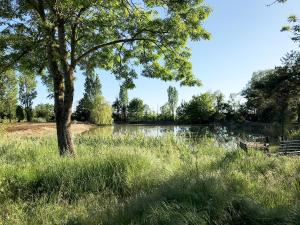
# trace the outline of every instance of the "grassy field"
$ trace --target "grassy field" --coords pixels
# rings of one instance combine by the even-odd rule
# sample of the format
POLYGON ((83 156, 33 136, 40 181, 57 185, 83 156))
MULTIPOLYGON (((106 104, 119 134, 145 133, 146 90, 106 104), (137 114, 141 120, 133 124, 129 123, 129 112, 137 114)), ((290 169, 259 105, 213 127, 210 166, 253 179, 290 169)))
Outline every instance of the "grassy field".
POLYGON ((196 145, 188 142, 182 138, 175 138, 168 135, 156 138, 139 135, 132 136, 126 135, 115 137, 102 135, 97 133, 76 135, 77 158, 59 158, 55 137, 14 137, 1 135, 0 144, 0 225, 28 225, 55 224, 76 225, 137 225, 141 224, 162 225, 200 225, 204 224, 219 225, 234 224, 239 225, 300 224, 300 158, 270 157, 258 152, 231 151, 216 147, 213 140, 207 139, 196 145))

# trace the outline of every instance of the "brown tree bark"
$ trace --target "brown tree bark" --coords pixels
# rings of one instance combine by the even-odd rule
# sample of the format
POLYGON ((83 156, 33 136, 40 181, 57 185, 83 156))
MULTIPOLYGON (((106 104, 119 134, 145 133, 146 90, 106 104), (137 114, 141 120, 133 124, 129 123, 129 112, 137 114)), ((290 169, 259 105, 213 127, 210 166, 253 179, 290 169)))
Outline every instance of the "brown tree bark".
POLYGON ((73 69, 66 69, 67 67, 64 68, 63 72, 59 70, 59 65, 57 58, 55 58, 55 53, 56 49, 53 48, 54 36, 54 31, 52 31, 49 42, 47 46, 48 68, 50 74, 53 80, 54 90, 54 99, 55 113, 56 123, 57 137, 59 152, 61 156, 67 156, 65 155, 75 156, 75 150, 74 145, 72 140, 71 127, 71 121, 72 109, 74 90, 74 74, 73 69))
POLYGON ((72 109, 74 94, 74 69, 72 64, 71 67, 68 63, 68 56, 66 42, 66 37, 64 21, 59 19, 58 24, 58 32, 59 54, 60 55, 59 60, 62 74, 58 80, 57 84, 57 88, 63 87, 63 90, 56 96, 58 97, 57 102, 56 116, 57 134, 59 150, 61 155, 70 155, 75 156, 75 150, 74 145, 72 140, 71 127, 71 121, 72 109))

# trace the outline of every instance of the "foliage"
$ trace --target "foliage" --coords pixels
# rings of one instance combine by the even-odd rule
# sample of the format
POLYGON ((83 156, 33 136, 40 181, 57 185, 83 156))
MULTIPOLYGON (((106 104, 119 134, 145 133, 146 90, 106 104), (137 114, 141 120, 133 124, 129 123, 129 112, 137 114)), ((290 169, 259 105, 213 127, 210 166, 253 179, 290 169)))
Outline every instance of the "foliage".
POLYGON ((215 99, 215 97, 211 92, 207 92, 200 95, 192 97, 191 101, 187 102, 188 103, 183 102, 179 107, 177 110, 177 114, 179 119, 180 120, 193 123, 208 123, 212 120, 215 113, 214 103, 215 99))
POLYGON ((282 31, 287 31, 292 33, 293 37, 291 39, 295 42, 300 42, 300 35, 299 22, 300 22, 299 18, 295 15, 291 15, 288 17, 288 21, 290 25, 283 26, 281 30, 282 31))
POLYGON ((93 106, 93 101, 94 103, 96 97, 102 94, 102 89, 101 91, 102 86, 98 75, 93 71, 91 71, 87 70, 85 76, 86 74, 85 85, 84 83, 85 89, 84 95, 83 97, 79 102, 76 108, 75 115, 76 120, 81 121, 91 121, 91 113, 93 106))
POLYGON ((138 98, 134 98, 129 102, 128 109, 128 113, 129 121, 132 122, 141 122, 143 119, 145 111, 145 106, 142 100, 138 98))
POLYGON ((168 104, 172 114, 173 120, 175 120, 177 104, 178 104, 178 92, 175 87, 169 86, 168 91, 167 89, 168 95, 168 104))
POLYGON ((55 120, 54 107, 52 104, 40 104, 36 106, 34 110, 35 116, 37 118, 41 118, 45 120, 46 122, 53 121, 55 120))
POLYGON ((2 119, 5 117, 9 118, 10 122, 15 116, 17 105, 17 94, 18 90, 17 85, 17 78, 15 72, 16 71, 10 70, 0 74, 0 115, 2 119))
POLYGON ((123 121, 127 121, 128 113, 128 101, 129 103, 128 96, 128 87, 127 89, 126 85, 121 85, 120 88, 119 96, 121 111, 121 120, 123 121))
POLYGON ((225 103, 225 98, 224 94, 219 91, 217 91, 213 93, 215 100, 214 102, 215 114, 214 116, 216 121, 224 121, 226 117, 225 114, 226 113, 228 113, 228 104, 225 103))
POLYGON ((164 105, 160 107, 160 119, 166 121, 175 119, 174 118, 172 112, 172 111, 169 104, 168 103, 164 104, 164 105))
POLYGON ((33 117, 33 108, 32 110, 33 100, 36 98, 37 94, 36 88, 37 84, 36 82, 35 75, 28 70, 24 69, 22 69, 19 78, 19 100, 22 106, 24 107, 26 115, 27 122, 31 122, 33 117))
POLYGON ((126 122, 128 121, 128 88, 126 85, 126 83, 125 83, 120 86, 119 96, 115 101, 113 104, 114 111, 113 116, 115 121, 126 122))
POLYGON ((63 38, 72 43, 72 32, 76 32, 76 38, 80 37, 80 41, 76 42, 71 50, 76 56, 76 63, 84 65, 88 63, 90 67, 100 67, 106 69, 110 69, 119 76, 129 79, 137 75, 128 64, 133 60, 144 66, 143 75, 150 77, 156 77, 166 80, 174 79, 181 80, 183 84, 191 84, 198 83, 193 77, 189 61, 190 53, 186 46, 188 38, 196 41, 202 39, 208 39, 210 35, 202 28, 201 23, 210 14, 210 9, 204 4, 203 0, 174 2, 156 1, 144 1, 140 4, 115 1, 108 2, 80 1, 51 2, 47 4, 43 2, 39 6, 37 2, 27 1, 7 2, 1 5, 2 41, 7 41, 7 45, 1 47, 5 50, 12 48, 14 54, 7 54, 7 59, 16 58, 23 49, 28 48, 32 51, 24 53, 27 59, 21 57, 19 62, 29 66, 40 68, 45 62, 47 53, 45 48, 49 30, 63 25, 66 33, 63 38), (25 14, 28 18, 15 24, 11 21, 21 19, 25 14), (41 61, 36 65, 32 64, 36 60, 41 61), (96 31, 98 27, 102 27, 101 32, 96 31), (161 64, 160 58, 164 63, 164 67, 161 64), (101 50, 101 54, 96 50, 101 50))
POLYGON ((254 74, 250 82, 242 94, 247 100, 246 106, 251 113, 256 116, 258 121, 270 122, 277 121, 282 124, 282 133, 286 122, 293 122, 298 116, 298 121, 300 117, 299 104, 300 106, 299 97, 299 78, 300 64, 299 62, 300 58, 298 52, 292 52, 282 59, 283 65, 272 70, 262 71, 254 74))
POLYGON ((205 139, 192 146, 190 142, 180 137, 169 136, 155 137, 147 137, 140 135, 107 136, 91 133, 76 137, 78 152, 78 159, 59 157, 56 152, 56 142, 54 137, 14 139, 4 138, 0 139, 1 162, 0 167, 0 224, 11 225, 64 224, 96 225, 103 224, 108 225, 112 224, 125 225, 133 224, 146 225, 162 224, 167 225, 213 225, 236 224, 259 225, 298 225, 300 212, 299 199, 299 157, 281 157, 267 156, 260 152, 230 151, 215 147, 213 140, 205 139))
POLYGON ((92 122, 98 125, 110 125, 113 123, 112 114, 112 108, 105 100, 103 96, 97 95, 99 96, 96 96, 93 102, 91 112, 91 122, 92 122))

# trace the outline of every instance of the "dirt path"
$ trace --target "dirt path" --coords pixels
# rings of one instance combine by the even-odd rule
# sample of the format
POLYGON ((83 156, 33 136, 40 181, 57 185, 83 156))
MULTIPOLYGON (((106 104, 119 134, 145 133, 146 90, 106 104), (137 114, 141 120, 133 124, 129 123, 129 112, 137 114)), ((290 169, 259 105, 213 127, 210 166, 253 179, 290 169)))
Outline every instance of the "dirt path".
MULTIPOLYGON (((56 127, 55 123, 13 123, 15 124, 11 124, 7 125, 6 130, 9 135, 18 136, 38 136, 51 135, 55 135, 56 131, 56 127)), ((80 123, 76 124, 73 124, 71 128, 73 134, 79 134, 89 130, 96 126, 89 124, 80 123)))

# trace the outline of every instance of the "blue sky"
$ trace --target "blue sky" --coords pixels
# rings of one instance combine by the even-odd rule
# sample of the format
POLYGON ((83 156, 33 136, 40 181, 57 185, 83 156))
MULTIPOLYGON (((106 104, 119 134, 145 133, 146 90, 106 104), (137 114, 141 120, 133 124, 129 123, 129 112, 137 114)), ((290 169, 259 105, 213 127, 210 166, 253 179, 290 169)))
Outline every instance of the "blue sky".
MULTIPOLYGON (((230 93, 236 93, 241 91, 245 86, 254 71, 268 69, 280 64, 280 60, 288 51, 298 48, 290 39, 291 34, 280 32, 282 25, 286 24, 287 17, 292 14, 299 15, 300 9, 300 0, 289 0, 287 4, 274 5, 268 8, 266 5, 274 0, 206 0, 207 4, 212 7, 213 11, 210 17, 204 23, 204 27, 213 34, 211 41, 202 41, 188 44, 192 51, 192 56, 193 70, 195 74, 203 83, 203 87, 180 87, 180 85, 174 82, 165 82, 158 80, 144 78, 142 77, 137 80, 135 89, 129 91, 129 98, 138 97, 143 99, 152 109, 156 110, 167 101, 167 89, 169 85, 176 86, 179 92, 180 101, 185 100, 189 100, 192 96, 205 91, 211 91, 220 90, 228 97, 230 93)), ((116 81, 113 76, 106 72, 99 73, 102 84, 102 93, 109 102, 113 102, 118 95, 119 87, 119 81, 116 81)), ((83 74, 77 74, 75 93, 75 105, 82 96, 84 79, 83 74)), ((46 88, 39 83, 38 88, 38 96, 35 100, 35 105, 40 103, 51 102, 53 100, 47 98, 46 88)))

